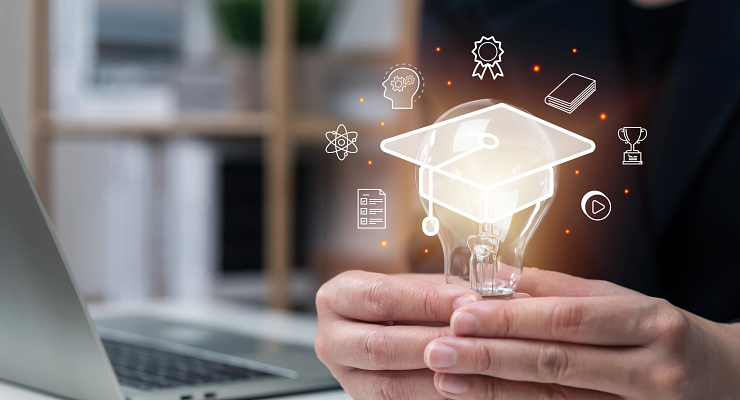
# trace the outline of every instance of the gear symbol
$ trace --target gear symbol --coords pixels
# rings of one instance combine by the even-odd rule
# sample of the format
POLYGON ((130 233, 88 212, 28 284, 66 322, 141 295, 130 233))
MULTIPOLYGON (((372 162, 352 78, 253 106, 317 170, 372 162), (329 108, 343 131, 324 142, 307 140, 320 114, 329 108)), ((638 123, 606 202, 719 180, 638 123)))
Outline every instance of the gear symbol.
POLYGON ((406 81, 403 77, 395 76, 391 82, 391 85, 394 91, 402 92, 404 89, 406 85, 406 81))
POLYGON ((413 75, 410 75, 406 77, 405 80, 406 85, 410 85, 408 86, 414 85, 415 81, 415 79, 413 75))

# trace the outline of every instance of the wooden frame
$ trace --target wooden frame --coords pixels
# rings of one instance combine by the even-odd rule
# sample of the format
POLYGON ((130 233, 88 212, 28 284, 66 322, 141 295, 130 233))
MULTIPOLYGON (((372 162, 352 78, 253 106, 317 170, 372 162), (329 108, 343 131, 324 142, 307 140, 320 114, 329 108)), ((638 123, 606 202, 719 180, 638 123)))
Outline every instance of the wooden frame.
MULTIPOLYGON (((143 120, 68 118, 56 115, 49 108, 49 0, 33 0, 33 115, 31 138, 33 144, 31 172, 40 197, 50 212, 51 203, 50 147, 53 141, 76 137, 92 137, 104 139, 114 137, 169 137, 187 135, 241 138, 264 137, 265 173, 264 202, 267 208, 264 220, 266 244, 264 250, 270 288, 270 305, 284 309, 291 306, 290 287, 293 262, 293 175, 293 151, 291 143, 293 138, 323 137, 315 132, 324 132, 326 126, 336 126, 338 121, 318 116, 294 116, 290 109, 290 95, 291 61, 294 54, 292 28, 293 0, 264 0, 266 49, 266 60, 269 64, 269 73, 264 82, 267 95, 265 112, 247 112, 184 113, 175 117, 143 120)), ((399 47, 385 54, 353 55, 358 59, 401 59, 405 62, 415 62, 420 4, 420 0, 404 0, 401 6, 403 25, 399 47)), ((368 124, 356 123, 361 127, 368 124)))

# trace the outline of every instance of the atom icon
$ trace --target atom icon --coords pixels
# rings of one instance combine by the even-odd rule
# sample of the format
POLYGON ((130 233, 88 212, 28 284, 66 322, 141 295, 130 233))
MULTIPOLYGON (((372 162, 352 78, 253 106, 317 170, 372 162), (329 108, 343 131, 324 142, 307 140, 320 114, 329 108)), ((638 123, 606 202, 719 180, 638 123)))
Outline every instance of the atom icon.
POLYGON ((353 131, 348 132, 346 128, 343 124, 340 124, 335 131, 328 131, 325 135, 329 143, 326 147, 325 151, 330 154, 332 153, 336 154, 339 160, 342 161, 351 153, 357 153, 358 149, 355 143, 356 143, 358 137, 358 133, 353 131))

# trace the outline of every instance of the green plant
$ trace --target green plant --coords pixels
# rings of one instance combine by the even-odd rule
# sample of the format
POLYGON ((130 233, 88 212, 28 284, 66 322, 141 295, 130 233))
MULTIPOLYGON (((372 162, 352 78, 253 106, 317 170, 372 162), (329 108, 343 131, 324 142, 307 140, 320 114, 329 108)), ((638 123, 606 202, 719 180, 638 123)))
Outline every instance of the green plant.
MULTIPOLYGON (((216 16, 228 42, 235 47, 250 48, 261 47, 263 39, 263 0, 217 0, 214 7, 216 16)), ((299 46, 308 47, 320 45, 325 36, 327 28, 341 0, 294 0, 295 20, 294 32, 296 42, 299 46)))

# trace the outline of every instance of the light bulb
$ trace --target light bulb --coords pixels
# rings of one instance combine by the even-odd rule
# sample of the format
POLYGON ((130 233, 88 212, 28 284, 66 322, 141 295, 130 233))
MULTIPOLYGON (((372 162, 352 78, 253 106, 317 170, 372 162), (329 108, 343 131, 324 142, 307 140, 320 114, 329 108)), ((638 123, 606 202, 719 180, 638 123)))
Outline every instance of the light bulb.
POLYGON ((485 296, 507 296, 514 293, 521 277, 524 255, 528 243, 548 209, 557 187, 557 165, 594 151, 596 146, 592 141, 536 117, 521 109, 493 100, 479 100, 460 105, 446 112, 432 125, 384 140, 381 144, 382 151, 416 164, 416 184, 418 193, 428 215, 422 222, 422 230, 428 235, 438 235, 444 251, 444 270, 447 283, 468 287, 485 296))
MULTIPOLYGON (((554 198, 550 197, 498 221, 490 222, 477 222, 445 207, 433 207, 432 214, 439 222, 438 235, 444 251, 444 270, 447 283, 468 287, 476 291, 483 296, 506 296, 514 293, 522 274, 524 253, 528 243, 554 198)), ((485 131, 500 139, 508 135, 518 139, 497 146, 497 157, 481 153, 465 157, 458 160, 452 173, 475 182, 489 182, 494 178, 501 180, 510 178, 538 163, 555 161, 553 151, 544 132, 527 119, 512 120, 505 115, 500 119, 488 118, 485 131)), ((520 191, 531 189, 520 187, 505 187, 488 195, 492 201, 487 202, 482 191, 467 190, 452 177, 443 176, 433 178, 434 198, 449 199, 462 207, 467 214, 482 215, 487 204, 491 212, 495 214, 494 208, 510 208, 520 191)), ((469 130, 460 129, 447 141, 433 140, 431 130, 420 146, 418 158, 432 163, 460 152, 455 146, 462 136, 480 134, 476 129, 485 123, 479 119, 475 119, 479 126, 470 125, 469 130)), ((457 106, 442 115, 435 124, 500 103, 494 100, 477 100, 457 106)), ((534 185, 544 196, 546 191, 557 187, 557 169, 554 174, 540 174, 535 181, 523 182, 529 185, 534 185)), ((417 189, 425 210, 429 213, 430 203, 424 195, 425 175, 418 164, 416 170, 417 189)), ((427 232, 431 232, 435 222, 429 219, 425 222, 427 232)))

